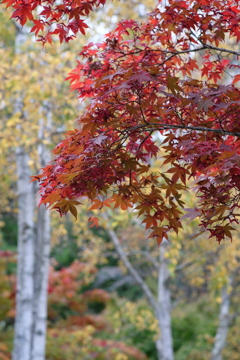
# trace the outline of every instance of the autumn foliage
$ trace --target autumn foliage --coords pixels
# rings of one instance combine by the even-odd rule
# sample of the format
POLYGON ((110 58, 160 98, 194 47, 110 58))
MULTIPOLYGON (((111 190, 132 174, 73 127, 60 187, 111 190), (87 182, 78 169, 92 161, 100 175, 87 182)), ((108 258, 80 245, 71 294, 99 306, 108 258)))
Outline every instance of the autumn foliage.
POLYGON ((64 322, 64 326, 71 327, 92 325, 97 329, 102 329, 106 327, 106 323, 101 316, 87 314, 89 305, 96 303, 105 305, 109 300, 109 294, 101 289, 93 289, 82 292, 82 288, 86 287, 94 274, 96 274, 97 270, 96 268, 87 264, 76 261, 69 266, 58 271, 51 267, 49 281, 49 311, 48 315, 50 320, 53 321, 59 320, 59 313, 62 313, 62 317, 66 316, 65 311, 68 314, 67 321, 64 322))
POLYGON ((48 292, 49 296, 48 307, 48 311, 49 329, 48 334, 47 357, 56 360, 61 360, 68 357, 72 358, 81 352, 82 357, 89 357, 97 360, 112 359, 118 359, 117 354, 122 354, 122 358, 130 360, 146 360, 146 356, 134 346, 130 346, 123 342, 102 338, 102 332, 110 335, 113 330, 108 320, 102 311, 94 311, 94 307, 100 306, 99 310, 103 310, 110 300, 110 294, 104 290, 90 287, 97 273, 97 268, 89 263, 83 263, 76 260, 69 266, 57 270, 51 267, 50 271, 48 292))
MULTIPOLYGON (((105 315, 100 310, 99 314, 95 312, 93 306, 102 305, 102 310, 108 303, 111 295, 102 289, 94 288, 90 286, 94 279, 97 273, 98 269, 89 263, 85 263, 75 260, 70 266, 62 268, 58 270, 51 266, 50 271, 48 291, 49 296, 48 309, 48 319, 49 327, 47 345, 47 359, 61 360, 66 357, 73 358, 81 351, 82 356, 90 357, 99 360, 103 360, 107 358, 118 359, 117 354, 121 354, 123 359, 130 360, 146 360, 146 356, 134 346, 130 346, 123 342, 109 339, 102 339, 101 335, 103 331, 110 336, 112 329, 110 324, 105 315)), ((0 339, 0 360, 10 360, 11 356, 10 346, 9 348, 11 334, 7 331, 8 326, 12 324, 15 316, 14 305, 16 277, 14 274, 6 275, 8 265, 13 264, 16 260, 16 253, 9 251, 0 251, 1 297, 0 318, 4 330, 0 339)))
POLYGON ((26 24, 27 21, 31 21, 33 25, 30 32, 34 33, 43 44, 48 43, 52 43, 52 39, 53 35, 58 35, 60 42, 66 41, 67 42, 75 38, 78 32, 85 34, 85 30, 88 26, 84 19, 94 8, 105 4, 106 0, 77 0, 73 1, 65 0, 61 2, 54 0, 25 0, 27 1, 19 0, 2 0, 1 2, 8 7, 13 7, 14 11, 12 15, 12 18, 17 20, 22 26, 26 24), (41 35, 38 34, 42 32, 46 29, 45 33, 41 35))
MULTIPOLYGON (((81 50, 77 67, 68 75, 72 90, 77 90, 79 98, 88 100, 85 112, 78 120, 78 127, 67 133, 65 139, 54 149, 55 159, 36 177, 41 183, 41 202, 54 207, 62 214, 70 211, 76 216, 77 199, 86 197, 92 201, 91 209, 100 209, 105 206, 124 209, 133 208, 142 216, 146 227, 152 229, 150 237, 156 237, 159 244, 171 229, 177 233, 182 226, 181 217, 199 218, 200 232, 206 230, 220 242, 226 236, 231 238, 234 223, 238 223, 238 213, 240 194, 240 140, 239 100, 240 96, 239 83, 240 79, 238 62, 239 54, 240 31, 239 27, 240 11, 238 0, 215 1, 205 0, 171 1, 165 6, 161 1, 143 23, 127 20, 120 21, 115 30, 106 35, 102 43, 90 43, 81 50), (191 182, 198 198, 194 209, 184 209, 185 205, 181 198, 182 193, 188 189, 191 182), (150 170, 155 157, 162 157, 162 167, 157 171, 150 170)), ((82 15, 87 15, 94 5, 98 6, 100 2, 83 2, 89 4, 89 10, 82 9, 79 1, 70 2, 64 0, 59 6, 53 1, 42 1, 30 2, 3 0, 16 9, 13 15, 23 25, 27 18, 36 21, 32 14, 36 4, 52 3, 39 16, 44 42, 51 42, 51 35, 58 34, 61 40, 69 40, 68 28, 73 20, 78 23, 78 29, 83 33, 79 22, 82 15), (49 33, 48 25, 57 23, 55 30, 49 33), (62 24, 61 11, 67 20, 62 24)), ((39 28, 35 23, 33 30, 37 35, 39 28)))

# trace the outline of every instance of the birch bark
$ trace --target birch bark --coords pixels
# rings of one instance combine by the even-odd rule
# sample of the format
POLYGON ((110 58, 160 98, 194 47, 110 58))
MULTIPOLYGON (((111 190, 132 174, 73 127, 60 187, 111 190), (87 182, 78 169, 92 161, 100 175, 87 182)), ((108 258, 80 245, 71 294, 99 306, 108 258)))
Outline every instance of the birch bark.
MULTIPOLYGON (((32 335, 32 339, 31 360, 45 360, 45 354, 47 313, 48 283, 49 268, 50 246, 50 212, 46 210, 45 206, 42 205, 37 211, 37 216, 36 233, 34 255, 35 259, 34 274, 34 294, 33 315, 34 319, 32 335)), ((43 142, 44 140, 44 132, 45 128, 43 120, 40 117, 39 124, 39 132, 38 137, 40 141, 38 148, 38 154, 40 166, 41 167, 45 166, 50 159, 50 154, 43 142)), ((48 109, 47 114, 47 123, 48 131, 51 130, 52 122, 51 113, 48 109)))
MULTIPOLYGON (((46 326, 47 310, 47 293, 49 264, 50 242, 50 215, 43 205, 36 210, 36 192, 32 184, 29 184, 31 173, 30 169, 28 165, 30 158, 23 148, 18 148, 17 153, 17 165, 19 213, 18 216, 18 259, 17 282, 16 307, 15 330, 13 356, 13 360, 45 360, 45 354, 46 326), (37 221, 36 226, 34 223, 34 209, 37 214, 37 221)), ((46 161, 48 157, 44 148, 43 147, 41 155, 46 161)))
POLYGON ((23 148, 18 148, 16 153, 17 161, 17 169, 18 201, 18 206, 19 210, 18 217, 18 254, 17 277, 16 306, 16 311, 14 335, 14 339, 13 360, 32 360, 30 355, 31 353, 32 333, 33 321, 33 308, 34 288, 33 284, 34 264, 34 209, 34 192, 32 183, 29 186, 30 169, 28 164, 29 162, 29 157, 23 148))
POLYGON ((34 279, 34 292, 33 315, 34 323, 33 321, 32 338, 31 360, 44 360, 45 358, 46 329, 47 312, 48 279, 49 267, 50 239, 50 218, 49 211, 48 213, 43 205, 38 210, 37 224, 35 246, 35 256, 34 279))
MULTIPOLYGON (((33 299, 34 295, 33 284, 34 260, 33 252, 34 250, 34 191, 32 183, 29 186, 29 179, 31 175, 29 164, 29 156, 23 147, 19 146, 16 151, 17 175, 18 205, 18 253, 17 276, 16 303, 16 312, 14 334, 14 343, 12 356, 13 360, 31 360, 30 356, 32 335, 33 317, 33 299)), ((15 54, 21 54, 21 46, 26 40, 26 35, 20 29, 18 25, 16 25, 15 54)), ((20 95, 15 104, 15 112, 22 111, 22 103, 20 95)))
MULTIPOLYGON (((168 244, 167 240, 164 240, 160 246, 160 261, 158 277, 158 300, 157 302, 152 292, 138 272, 130 262, 122 247, 117 235, 115 231, 108 226, 107 232, 115 247, 117 253, 129 272, 142 289, 150 305, 151 306, 158 321, 160 332, 160 336, 156 343, 156 345, 158 356, 158 360, 174 360, 173 346, 171 324, 171 293, 168 286, 169 272, 166 257, 165 259, 166 248, 168 244)), ((107 214, 101 215, 107 220, 107 214)))
MULTIPOLYGON (((229 310, 230 310, 231 292, 227 291, 227 287, 222 288, 222 301, 220 307, 219 318, 219 322, 215 338, 213 349, 212 348, 211 360, 222 360, 222 352, 225 346, 230 323, 231 322, 231 318, 229 310)), ((229 282, 231 286, 232 280, 233 279, 229 279, 229 282)))
POLYGON ((170 275, 168 268, 168 262, 165 256, 168 244, 168 240, 164 239, 161 244, 159 249, 160 253, 160 262, 158 278, 158 320, 161 333, 159 338, 156 343, 158 354, 158 358, 162 360, 174 360, 173 345, 172 335, 171 320, 171 293, 168 284, 169 279, 170 275))
MULTIPOLYGON (((18 198, 18 205, 19 209, 18 218, 18 254, 17 277, 16 311, 12 360, 45 360, 45 354, 46 324, 47 310, 47 292, 49 263, 50 241, 50 222, 49 213, 43 206, 38 209, 36 205, 36 189, 30 181, 31 171, 29 165, 30 157, 27 150, 23 146, 19 146, 16 152, 17 170, 18 198), (37 214, 37 220, 36 225, 34 222, 34 214, 37 214)), ((39 139, 40 143, 38 151, 40 165, 44 166, 50 157, 49 153, 46 149, 42 142, 44 135, 44 125, 42 120, 39 121, 39 139)), ((16 54, 21 53, 21 45, 26 39, 26 35, 16 25, 17 33, 15 43, 16 54)), ((23 107, 20 93, 19 98, 16 102, 15 111, 21 112, 23 107)), ((48 116, 48 126, 51 126, 51 115, 49 111, 48 116)))

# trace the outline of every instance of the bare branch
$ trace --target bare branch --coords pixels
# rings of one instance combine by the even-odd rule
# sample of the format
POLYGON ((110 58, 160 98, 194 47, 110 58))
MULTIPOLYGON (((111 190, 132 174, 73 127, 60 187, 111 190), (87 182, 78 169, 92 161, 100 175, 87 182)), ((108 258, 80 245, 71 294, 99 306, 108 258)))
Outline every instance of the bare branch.
MULTIPOLYGON (((111 228, 109 226, 106 230, 108 235, 113 243, 121 261, 122 261, 129 272, 141 288, 145 294, 146 297, 153 309, 156 317, 157 317, 158 313, 158 305, 152 292, 137 271, 132 265, 128 259, 128 258, 123 250, 117 235, 115 231, 111 228)), ((108 221, 108 218, 106 214, 102 214, 103 218, 107 219, 108 221)))
POLYGON ((149 259, 149 262, 153 265, 156 270, 160 269, 159 268, 159 264, 157 260, 152 256, 151 255, 151 254, 146 251, 131 251, 127 253, 127 256, 136 255, 141 255, 147 258, 148 261, 149 259))

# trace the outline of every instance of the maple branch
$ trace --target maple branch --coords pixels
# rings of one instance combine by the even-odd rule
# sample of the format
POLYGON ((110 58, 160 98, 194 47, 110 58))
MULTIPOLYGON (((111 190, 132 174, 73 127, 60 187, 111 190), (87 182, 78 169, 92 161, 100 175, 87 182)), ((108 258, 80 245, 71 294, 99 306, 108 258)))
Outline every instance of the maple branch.
POLYGON ((224 52, 238 56, 240 56, 240 52, 238 51, 231 50, 224 48, 219 48, 212 45, 204 44, 203 44, 205 48, 206 48, 217 51, 222 52, 224 52))
POLYGON ((139 104, 140 110, 143 120, 145 124, 149 124, 146 119, 145 116, 145 115, 143 111, 141 103, 141 99, 140 95, 139 90, 137 91, 138 95, 138 102, 137 103, 139 104))
POLYGON ((151 137, 151 136, 153 132, 153 130, 143 139, 138 148, 138 152, 139 151, 141 147, 148 138, 151 137))
MULTIPOLYGON (((202 50, 206 50, 208 47, 204 45, 201 47, 192 49, 175 51, 171 50, 158 49, 154 49, 148 48, 147 51, 150 52, 160 52, 164 54, 171 54, 171 56, 165 60, 164 61, 164 62, 167 61, 173 57, 177 55, 185 54, 188 53, 197 52, 202 50)), ((133 55, 138 54, 142 52, 146 52, 146 49, 138 49, 136 50, 125 53, 120 52, 121 54, 122 55, 118 57, 117 60, 128 55, 133 55)), ((239 56, 240 54, 240 53, 238 54, 239 56)))
POLYGON ((144 129, 148 131, 158 130, 177 129, 186 129, 194 131, 211 132, 217 133, 223 135, 228 135, 233 136, 240 137, 240 133, 236 132, 227 131, 219 129, 214 129, 198 126, 177 125, 175 125, 171 124, 151 123, 153 124, 144 125, 146 124, 137 125, 133 127, 131 127, 131 132, 142 128, 146 128, 149 127, 149 129, 144 129))
POLYGON ((216 47, 212 45, 206 44, 191 30, 190 33, 194 36, 196 40, 200 42, 203 46, 204 47, 209 49, 218 51, 222 52, 226 52, 234 55, 240 56, 240 52, 235 51, 224 48, 222 48, 216 47))
MULTIPOLYGON (((220 48, 210 45, 202 43, 202 45, 201 47, 185 50, 181 50, 177 51, 160 49, 148 49, 147 51, 150 52, 160 52, 164 54, 172 54, 166 59, 165 59, 163 63, 164 63, 169 60, 173 57, 179 55, 185 54, 202 51, 203 50, 209 49, 221 52, 224 52, 238 56, 240 56, 240 52, 238 51, 231 50, 224 48, 220 48)), ((123 54, 116 59, 118 59, 127 55, 134 55, 143 52, 144 52, 147 50, 145 49, 137 49, 137 50, 123 54)))

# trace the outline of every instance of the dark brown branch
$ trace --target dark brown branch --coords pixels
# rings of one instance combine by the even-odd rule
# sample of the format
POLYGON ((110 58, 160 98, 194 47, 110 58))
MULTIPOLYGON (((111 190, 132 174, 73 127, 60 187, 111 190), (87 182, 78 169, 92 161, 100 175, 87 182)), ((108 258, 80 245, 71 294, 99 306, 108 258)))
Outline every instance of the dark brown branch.
POLYGON ((240 52, 239 51, 235 51, 224 48, 219 48, 211 45, 205 44, 203 44, 204 48, 206 48, 217 51, 222 52, 223 52, 231 54, 238 56, 240 56, 240 52))
POLYGON ((129 130, 134 131, 139 129, 144 128, 145 131, 161 130, 174 129, 179 129, 197 131, 207 132, 211 132, 219 134, 224 136, 227 135, 233 136, 240 137, 240 133, 236 132, 227 131, 220 129, 215 129, 198 126, 197 126, 178 125, 159 123, 154 123, 146 125, 144 124, 139 125, 129 128, 129 130))
MULTIPOLYGON (((205 44, 204 43, 202 47, 185 50, 176 51, 159 49, 152 49, 150 48, 146 51, 159 52, 160 52, 164 54, 170 54, 172 55, 163 62, 167 61, 173 57, 179 55, 186 54, 190 53, 197 52, 208 49, 231 54, 238 56, 240 56, 240 52, 238 51, 231 50, 224 48, 219 48, 211 45, 205 44)), ((134 55, 142 52, 147 50, 146 49, 138 49, 127 53, 125 53, 118 57, 118 59, 127 55, 134 55)))

